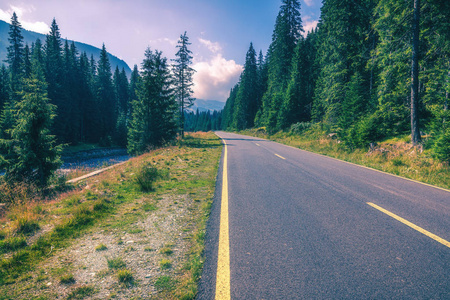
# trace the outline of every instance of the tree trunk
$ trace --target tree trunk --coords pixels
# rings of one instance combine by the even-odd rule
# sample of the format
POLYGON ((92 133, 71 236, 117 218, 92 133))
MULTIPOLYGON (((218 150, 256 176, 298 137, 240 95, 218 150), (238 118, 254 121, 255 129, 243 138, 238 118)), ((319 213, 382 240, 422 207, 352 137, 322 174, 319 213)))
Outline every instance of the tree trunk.
POLYGON ((413 26, 412 27, 413 32, 412 49, 412 70, 411 101, 411 141, 414 146, 418 145, 421 141, 421 138, 419 128, 418 105, 419 101, 419 70, 418 66, 419 58, 419 36, 420 30, 419 26, 420 20, 420 0, 414 0, 413 26))

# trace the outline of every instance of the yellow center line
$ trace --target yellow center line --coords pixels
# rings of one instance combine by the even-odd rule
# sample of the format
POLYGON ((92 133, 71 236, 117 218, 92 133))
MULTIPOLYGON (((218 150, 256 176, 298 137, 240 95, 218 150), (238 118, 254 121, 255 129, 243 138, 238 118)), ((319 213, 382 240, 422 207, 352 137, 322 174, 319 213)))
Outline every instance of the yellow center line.
POLYGON ((444 245, 450 248, 450 242, 426 230, 406 220, 387 210, 377 205, 370 202, 367 202, 367 204, 376 209, 388 215, 406 225, 427 236, 444 245))
POLYGON ((230 293, 230 258, 229 235, 228 206, 228 187, 227 164, 227 145, 224 139, 223 141, 225 146, 224 153, 223 169, 222 192, 221 202, 220 225, 219 240, 218 259, 216 281, 216 286, 215 299, 220 300, 227 300, 231 298, 230 293))
POLYGON ((276 156, 284 160, 287 158, 283 158, 285 157, 279 155, 275 153, 276 156))
POLYGON ((260 144, 256 143, 254 143, 258 146, 260 146, 260 144))

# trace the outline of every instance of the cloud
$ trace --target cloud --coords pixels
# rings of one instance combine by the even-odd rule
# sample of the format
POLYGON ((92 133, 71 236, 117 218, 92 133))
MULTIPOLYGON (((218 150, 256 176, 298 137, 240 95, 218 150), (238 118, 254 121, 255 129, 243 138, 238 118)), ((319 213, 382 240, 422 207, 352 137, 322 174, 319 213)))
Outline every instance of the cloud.
POLYGON ((46 34, 50 31, 50 27, 44 22, 36 21, 38 22, 27 21, 25 17, 26 13, 31 13, 35 10, 34 6, 17 7, 17 6, 10 5, 9 10, 4 10, 0 9, 0 20, 10 23, 14 11, 17 16, 19 21, 24 29, 44 34, 46 34))
POLYGON ((243 69, 243 66, 239 65, 233 60, 227 60, 219 53, 209 61, 196 62, 193 67, 196 71, 193 77, 194 87, 193 86, 194 93, 194 97, 202 99, 225 101, 229 94, 230 89, 236 84, 243 69))
POLYGON ((317 27, 318 23, 318 20, 311 20, 311 18, 310 16, 307 16, 303 17, 303 27, 304 31, 303 36, 306 37, 308 32, 310 32, 317 27))
POLYGON ((166 37, 164 38, 160 38, 153 40, 149 40, 150 44, 157 43, 155 44, 163 43, 167 43, 171 45, 171 46, 175 46, 177 44, 178 40, 170 39, 166 37))
POLYGON ((314 5, 314 0, 304 0, 305 4, 310 7, 314 5))
POLYGON ((213 53, 218 53, 222 51, 222 48, 218 42, 214 42, 200 38, 198 39, 201 44, 205 46, 213 53))

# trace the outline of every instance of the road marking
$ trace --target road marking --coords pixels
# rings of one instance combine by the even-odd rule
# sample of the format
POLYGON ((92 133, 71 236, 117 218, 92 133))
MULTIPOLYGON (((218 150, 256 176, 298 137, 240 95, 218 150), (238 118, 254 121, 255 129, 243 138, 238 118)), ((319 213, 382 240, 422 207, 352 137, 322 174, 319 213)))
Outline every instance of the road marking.
POLYGON ((260 146, 260 144, 256 143, 254 143, 258 146, 260 146))
POLYGON ((279 155, 275 153, 276 156, 284 160, 287 158, 283 158, 285 157, 279 155))
POLYGON ((215 299, 219 300, 227 300, 231 298, 230 293, 230 258, 229 235, 228 205, 228 187, 227 164, 227 145, 224 139, 223 142, 225 147, 224 152, 223 170, 222 189, 220 223, 219 241, 218 258, 216 281, 216 286, 215 299))
POLYGON ((377 205, 370 202, 367 202, 367 204, 380 211, 388 215, 406 225, 427 236, 444 245, 450 248, 450 242, 426 230, 404 219, 377 205))

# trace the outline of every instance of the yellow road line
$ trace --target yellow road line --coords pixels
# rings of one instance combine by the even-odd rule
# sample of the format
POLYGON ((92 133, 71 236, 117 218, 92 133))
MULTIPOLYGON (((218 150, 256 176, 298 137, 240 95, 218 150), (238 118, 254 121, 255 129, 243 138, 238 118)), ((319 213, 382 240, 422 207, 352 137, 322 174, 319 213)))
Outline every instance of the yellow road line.
POLYGON ((230 258, 229 235, 228 205, 228 187, 227 164, 227 143, 223 140, 225 148, 224 153, 223 169, 222 192, 221 203, 220 226, 219 239, 218 260, 216 280, 216 286, 215 299, 220 300, 227 300, 231 298, 230 293, 230 258))
POLYGON ((450 242, 426 230, 406 220, 387 210, 377 205, 370 202, 367 202, 367 204, 376 209, 388 215, 406 225, 427 236, 444 245, 450 248, 450 242))
POLYGON ((256 143, 254 143, 258 146, 260 146, 260 144, 256 143))
POLYGON ((276 156, 284 160, 287 159, 275 153, 276 156))

